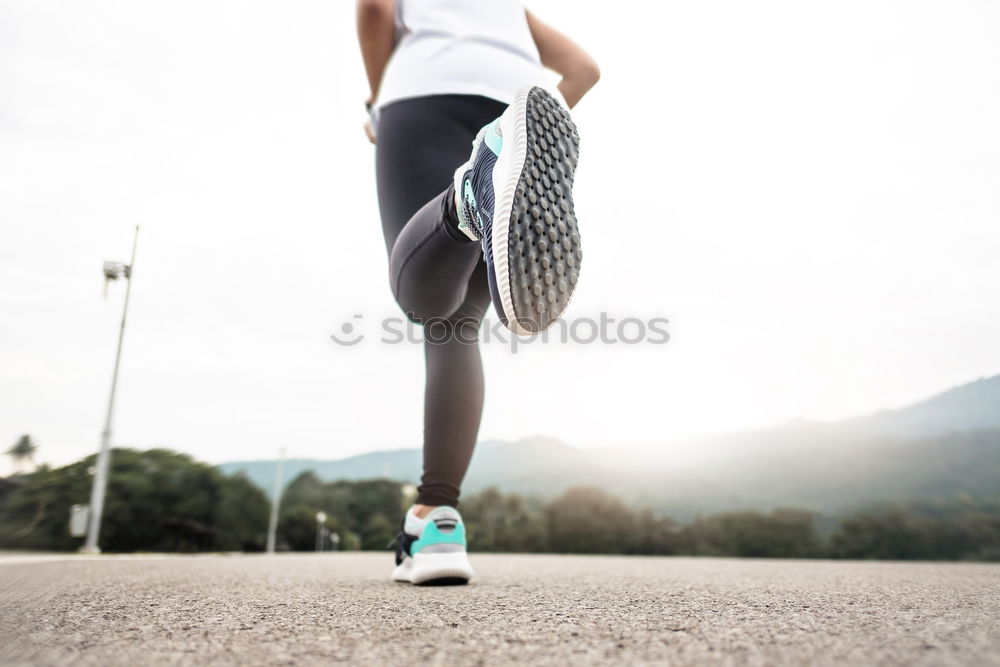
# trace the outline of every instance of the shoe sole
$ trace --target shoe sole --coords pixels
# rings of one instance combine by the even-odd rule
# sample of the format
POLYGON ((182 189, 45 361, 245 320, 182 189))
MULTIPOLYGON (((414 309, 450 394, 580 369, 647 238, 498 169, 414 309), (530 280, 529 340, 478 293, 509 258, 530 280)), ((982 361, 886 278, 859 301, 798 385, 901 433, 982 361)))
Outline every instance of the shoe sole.
POLYGON ((465 585, 473 577, 474 573, 465 552, 457 552, 455 553, 417 553, 412 559, 413 563, 410 573, 410 583, 417 585, 465 585))
POLYGON ((544 331, 556 321, 568 306, 578 280, 582 251, 573 204, 572 189, 579 150, 579 135, 569 113, 550 93, 539 87, 521 90, 499 123, 504 145, 493 173, 497 204, 490 232, 492 261, 488 263, 491 294, 502 311, 498 314, 513 333, 528 335, 544 331))

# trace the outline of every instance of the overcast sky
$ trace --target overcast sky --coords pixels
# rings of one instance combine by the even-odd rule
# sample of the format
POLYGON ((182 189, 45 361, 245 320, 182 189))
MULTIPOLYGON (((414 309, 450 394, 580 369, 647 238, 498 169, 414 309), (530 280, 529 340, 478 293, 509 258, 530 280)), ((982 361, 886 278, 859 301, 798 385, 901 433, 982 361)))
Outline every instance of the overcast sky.
MULTIPOLYGON (((529 6, 589 49, 602 66, 603 80, 575 112, 583 139, 576 194, 585 252, 584 270, 569 317, 669 317, 667 345, 533 345, 514 354, 498 343, 486 346, 487 401, 482 439, 548 434, 582 447, 653 442, 680 435, 760 426, 796 417, 832 419, 902 404, 1000 370, 998 295, 1000 280, 1000 5, 982 1, 849 0, 835 3, 795 0, 593 3, 547 1, 529 6)), ((134 224, 142 224, 122 371, 114 443, 139 447, 168 446, 210 461, 270 457, 284 443, 292 456, 334 457, 420 443, 423 367, 419 346, 378 344, 377 319, 399 315, 391 298, 373 184, 373 151, 361 133, 365 88, 350 2, 172 2, 0 0, 0 446, 28 432, 40 442, 40 459, 63 464, 97 449, 125 285, 114 284, 102 300, 101 261, 128 258, 134 224), (339 347, 328 339, 347 320, 368 337, 355 347, 339 347)))

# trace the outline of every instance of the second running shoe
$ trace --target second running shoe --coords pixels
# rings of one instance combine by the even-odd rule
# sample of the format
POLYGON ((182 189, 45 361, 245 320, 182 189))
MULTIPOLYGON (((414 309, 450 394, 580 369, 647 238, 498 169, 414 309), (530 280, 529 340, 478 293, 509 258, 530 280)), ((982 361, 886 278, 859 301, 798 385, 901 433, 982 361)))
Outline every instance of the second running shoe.
POLYGON ((393 580, 421 585, 446 585, 465 584, 472 578, 474 573, 468 559, 464 524, 457 510, 451 507, 443 506, 433 510, 423 519, 418 519, 410 511, 404 520, 403 527, 396 539, 396 565, 392 576, 393 580))
POLYGON ((566 309, 578 280, 582 254, 571 192, 578 159, 579 135, 568 111, 553 95, 539 86, 521 89, 506 111, 495 121, 481 129, 473 143, 471 159, 456 170, 454 180, 460 227, 470 239, 481 241, 493 304, 502 322, 514 333, 525 335, 539 333, 553 324, 566 309))

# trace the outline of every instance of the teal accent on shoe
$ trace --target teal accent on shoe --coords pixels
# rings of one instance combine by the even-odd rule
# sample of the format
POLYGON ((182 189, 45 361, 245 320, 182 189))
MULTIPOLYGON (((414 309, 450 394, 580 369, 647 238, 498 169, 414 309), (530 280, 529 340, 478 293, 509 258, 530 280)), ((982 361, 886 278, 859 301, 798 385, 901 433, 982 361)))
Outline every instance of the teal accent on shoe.
POLYGON ((415 556, 422 548, 440 544, 457 544, 464 547, 466 544, 466 538, 464 525, 460 520, 452 531, 445 533, 439 529, 433 520, 428 520, 423 529, 421 536, 411 544, 410 551, 410 556, 415 556))
POLYGON ((500 119, 498 118, 491 124, 485 135, 486 144, 495 155, 499 156, 502 149, 503 142, 503 138, 500 133, 499 127, 500 119))

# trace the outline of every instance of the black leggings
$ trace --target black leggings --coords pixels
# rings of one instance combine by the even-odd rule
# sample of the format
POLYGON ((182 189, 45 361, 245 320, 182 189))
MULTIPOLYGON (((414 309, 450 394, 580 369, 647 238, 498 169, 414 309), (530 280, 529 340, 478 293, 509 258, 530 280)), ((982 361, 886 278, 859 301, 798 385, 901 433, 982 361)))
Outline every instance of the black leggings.
POLYGON ((377 193, 390 267, 390 283, 394 296, 410 320, 424 325, 426 371, 424 423, 424 471, 416 503, 431 505, 457 505, 461 485, 473 453, 482 414, 484 383, 477 333, 490 300, 486 269, 479 244, 470 241, 458 230, 453 201, 453 173, 470 155, 471 143, 479 129, 503 113, 507 105, 485 97, 465 95, 438 95, 409 99, 390 104, 381 111, 376 148, 377 193))

